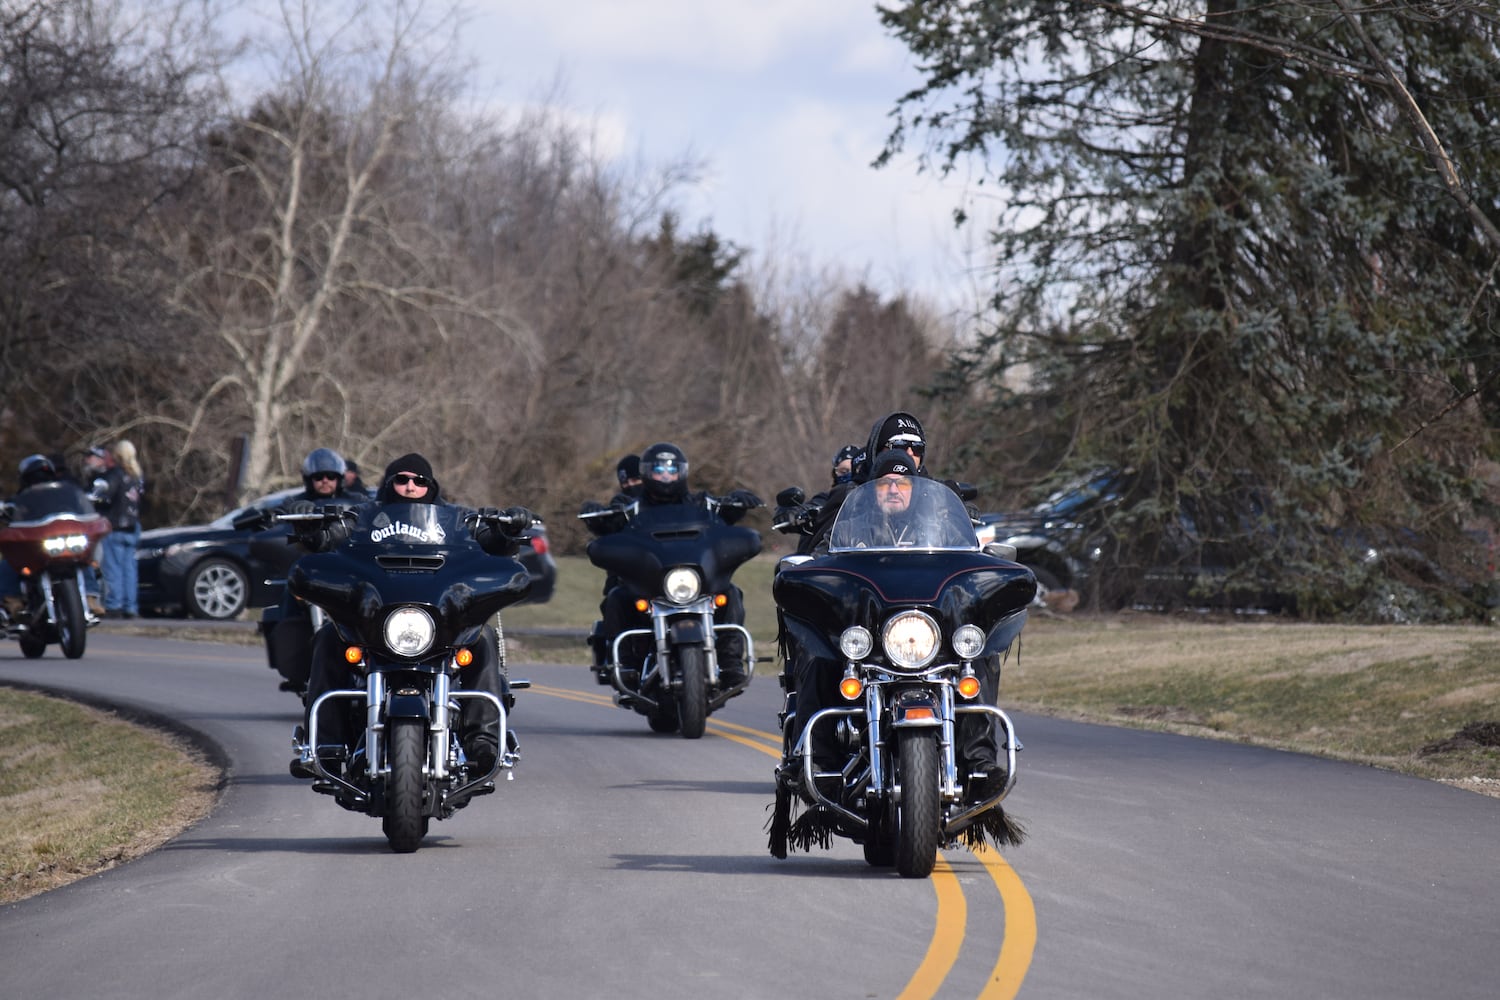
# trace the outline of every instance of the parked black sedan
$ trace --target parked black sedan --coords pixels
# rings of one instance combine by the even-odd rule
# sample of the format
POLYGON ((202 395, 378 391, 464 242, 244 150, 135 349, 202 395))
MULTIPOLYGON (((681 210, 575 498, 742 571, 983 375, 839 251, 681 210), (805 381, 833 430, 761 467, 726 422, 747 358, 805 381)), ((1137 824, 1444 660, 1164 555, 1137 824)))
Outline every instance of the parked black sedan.
MULTIPOLYGON (((154 529, 142 533, 136 557, 139 575, 139 603, 144 613, 221 620, 237 619, 246 609, 279 604, 286 574, 303 550, 285 542, 290 530, 278 525, 260 532, 234 528, 234 520, 251 509, 271 510, 301 492, 300 487, 272 493, 204 525, 154 529)), ((538 524, 528 532, 518 557, 532 575, 533 584, 527 603, 544 603, 551 599, 556 579, 556 564, 550 553, 545 526, 538 524)))

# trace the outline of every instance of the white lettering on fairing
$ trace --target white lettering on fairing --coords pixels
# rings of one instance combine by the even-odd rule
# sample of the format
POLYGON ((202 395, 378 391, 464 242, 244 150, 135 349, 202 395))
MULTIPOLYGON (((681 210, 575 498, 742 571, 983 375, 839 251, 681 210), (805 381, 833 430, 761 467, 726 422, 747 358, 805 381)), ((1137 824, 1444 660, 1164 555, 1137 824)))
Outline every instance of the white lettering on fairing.
POLYGON ((396 535, 400 535, 408 537, 414 541, 438 544, 445 540, 445 534, 440 527, 435 525, 427 529, 408 524, 399 520, 386 527, 371 530, 370 536, 372 541, 381 541, 396 535))

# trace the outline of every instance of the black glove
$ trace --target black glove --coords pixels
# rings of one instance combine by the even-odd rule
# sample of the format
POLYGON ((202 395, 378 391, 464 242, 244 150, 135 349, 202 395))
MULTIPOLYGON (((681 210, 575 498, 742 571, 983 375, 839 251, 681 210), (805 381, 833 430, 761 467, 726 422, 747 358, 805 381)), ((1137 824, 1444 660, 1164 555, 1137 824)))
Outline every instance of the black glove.
POLYGON ((800 529, 806 531, 810 530, 823 508, 823 503, 808 503, 800 506, 793 512, 792 521, 800 529))
POLYGON ((297 514, 308 514, 316 512, 316 505, 311 501, 304 499, 296 499, 286 503, 284 508, 280 509, 282 513, 297 514))
POLYGON ((495 520, 503 532, 512 537, 518 537, 531 527, 535 519, 533 513, 528 509, 522 506, 513 506, 497 513, 495 520))
POLYGON ((721 503, 743 508, 747 510, 764 506, 763 501, 752 492, 744 489, 735 489, 721 499, 721 503))
POLYGON ((610 509, 605 505, 593 500, 588 500, 581 505, 579 511, 580 516, 599 513, 610 509))

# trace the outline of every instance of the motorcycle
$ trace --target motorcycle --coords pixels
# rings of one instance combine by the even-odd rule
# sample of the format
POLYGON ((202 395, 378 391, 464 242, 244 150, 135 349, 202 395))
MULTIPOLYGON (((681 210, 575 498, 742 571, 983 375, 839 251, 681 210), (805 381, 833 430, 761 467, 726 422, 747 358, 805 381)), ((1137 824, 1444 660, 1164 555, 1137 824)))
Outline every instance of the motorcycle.
POLYGON ((0 555, 20 577, 24 607, 17 614, 0 609, 0 626, 7 637, 17 639, 25 658, 40 658, 49 644, 58 643, 67 659, 79 659, 85 652, 88 627, 98 621, 85 605, 86 573, 92 572, 99 541, 111 531, 108 519, 97 513, 85 492, 73 482, 58 480, 30 485, 0 510, 0 555))
MULTIPOLYGON (((314 775, 313 790, 332 795, 341 807, 379 818, 391 847, 402 854, 417 850, 433 819, 446 819, 476 796, 495 792, 495 777, 504 769, 507 781, 520 755, 508 726, 508 705, 488 691, 462 690, 454 682, 460 668, 473 662, 478 642, 487 641, 484 626, 505 607, 525 598, 532 581, 519 560, 487 554, 471 536, 477 518, 488 517, 508 532, 521 529, 501 513, 480 514, 455 506, 416 503, 375 505, 353 509, 325 507, 314 513, 276 514, 277 520, 313 528, 343 517, 350 523, 349 540, 333 551, 304 555, 288 573, 288 588, 297 597, 321 609, 333 623, 347 660, 364 679, 364 686, 326 691, 308 706, 308 725, 293 735, 297 764, 314 775), (465 700, 488 701, 498 713, 500 754, 488 769, 481 771, 465 756, 455 716, 465 700), (364 708, 365 729, 344 761, 344 745, 323 745, 319 730, 320 708, 342 700, 364 708)), ((528 680, 510 679, 509 691, 530 687, 528 680)))
POLYGON ((726 524, 717 512, 728 502, 709 497, 703 503, 644 505, 637 501, 622 511, 607 509, 579 514, 580 519, 626 517, 625 528, 593 539, 586 548, 591 564, 615 576, 632 602, 631 622, 613 638, 602 635, 602 623, 596 623, 590 644, 608 644, 602 666, 596 668, 596 679, 615 688, 615 703, 645 716, 653 732, 679 732, 686 739, 702 738, 708 716, 749 687, 755 662, 752 636, 742 623, 715 621, 715 611, 731 603, 732 573, 761 550, 761 536, 753 529, 726 524), (719 639, 741 651, 733 664, 719 662, 719 639))
MULTIPOLYGON (((829 847, 835 834, 860 843, 871 866, 894 866, 902 877, 930 876, 939 848, 956 844, 1019 843, 1024 833, 999 805, 1015 786, 1018 739, 1008 714, 981 696, 986 667, 1005 655, 1022 630, 1036 587, 1035 578, 1008 546, 980 546, 964 503, 949 487, 931 480, 911 476, 908 525, 898 542, 879 500, 878 479, 851 490, 834 519, 826 552, 783 557, 772 582, 786 658, 812 657, 837 676, 837 692, 799 726, 797 682, 789 668, 783 675, 782 758, 778 766, 769 845, 774 857, 785 858, 789 848, 829 847), (988 720, 1004 761, 1004 776, 962 772, 957 748, 963 719, 969 715, 988 720)), ((998 665, 989 675, 998 684, 998 665)))

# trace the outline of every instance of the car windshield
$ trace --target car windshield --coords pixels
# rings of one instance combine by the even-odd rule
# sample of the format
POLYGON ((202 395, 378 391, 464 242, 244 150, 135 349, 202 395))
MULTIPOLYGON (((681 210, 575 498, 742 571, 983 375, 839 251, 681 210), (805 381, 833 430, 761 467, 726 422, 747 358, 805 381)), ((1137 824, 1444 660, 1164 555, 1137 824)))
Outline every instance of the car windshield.
POLYGON ((1101 500, 1106 502, 1116 498, 1117 474, 1106 471, 1092 476, 1060 491, 1054 493, 1033 508, 1036 512, 1057 515, 1065 515, 1101 500))
POLYGON ((275 508, 304 491, 299 487, 280 491, 258 498, 246 506, 233 510, 209 523, 209 527, 227 529, 232 528, 236 517, 251 510, 275 508))
POLYGON ((977 550, 979 545, 970 516, 958 496, 944 484, 920 477, 882 477, 859 486, 848 495, 837 514, 829 539, 829 552, 884 549, 977 550))

